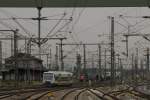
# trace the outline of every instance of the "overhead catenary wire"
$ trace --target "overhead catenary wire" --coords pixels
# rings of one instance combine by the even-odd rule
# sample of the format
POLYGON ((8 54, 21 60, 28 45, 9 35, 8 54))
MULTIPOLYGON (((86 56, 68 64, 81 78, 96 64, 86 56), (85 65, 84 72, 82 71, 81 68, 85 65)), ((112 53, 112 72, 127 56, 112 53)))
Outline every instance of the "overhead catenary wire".
POLYGON ((55 32, 48 37, 53 37, 54 36, 59 32, 65 27, 69 24, 70 24, 71 21, 66 22, 61 28, 60 28, 55 32))
POLYGON ((48 33, 46 37, 50 36, 50 35, 61 22, 62 20, 61 19, 63 19, 66 15, 65 13, 56 24, 54 26, 48 33))
MULTIPOLYGON (((82 9, 79 13, 79 14, 77 18, 74 22, 72 26, 74 26, 79 22, 80 18, 82 15, 85 9, 86 8, 82 8, 82 9)), ((72 28, 72 30, 73 30, 73 29, 72 28)))
POLYGON ((24 28, 14 17, 13 21, 14 19, 14 23, 15 21, 21 29, 30 37, 31 37, 31 33, 26 29, 25 30, 25 26, 24 28))
POLYGON ((10 26, 10 24, 5 23, 7 22, 0 21, 0 24, 4 26, 9 29, 10 29, 12 30, 17 28, 10 26))
MULTIPOLYGON (((19 18, 17 15, 13 14, 12 13, 7 11, 8 10, 0 9, 1 12, 5 14, 8 18, 9 19, 13 20, 14 22, 17 23, 22 30, 29 35, 29 33, 30 33, 32 32, 30 32, 26 29, 24 29, 26 28, 22 26, 18 21, 14 21, 15 20, 17 19, 15 18, 19 18)), ((23 18, 23 20, 24 20, 24 19, 23 18)), ((32 34, 32 35, 33 35, 34 34, 32 34)))
POLYGON ((71 31, 69 32, 71 36, 71 35, 75 42, 79 41, 79 39, 76 33, 74 33, 74 28, 76 24, 77 24, 80 18, 83 13, 83 12, 85 10, 85 8, 82 9, 81 12, 79 12, 78 18, 76 20, 72 21, 72 27, 71 27, 71 31), (76 37, 77 38, 77 41, 75 41, 75 39, 73 35, 74 34, 76 37), (73 33, 73 34, 72 34, 73 33))
MULTIPOLYGON (((0 18, 0 19, 4 19, 2 20, 7 19, 5 20, 9 19, 8 20, 20 19, 25 21, 26 23, 28 18, 28 20, 35 20, 37 18, 29 18, 25 17, 27 18, 19 17, 18 16, 11 13, 3 9, 0 9, 2 13, 3 13, 9 18, 0 18)), ((64 15, 64 13, 59 13, 61 14, 50 15, 52 16, 42 17, 44 18, 57 16, 64 15)), ((48 20, 61 20, 59 19, 45 19, 48 20)), ((29 22, 32 24, 37 25, 35 23, 29 22)), ((49 30, 48 27, 47 30, 49 30)), ((66 19, 61 19, 64 20, 66 19)), ((67 18, 66 20, 68 20, 67 18)), ((45 28, 45 27, 44 26, 44 28, 45 28)), ((30 33, 31 33, 31 32, 30 31, 30 33)), ((33 34, 32 33, 32 35, 33 35, 33 34)))

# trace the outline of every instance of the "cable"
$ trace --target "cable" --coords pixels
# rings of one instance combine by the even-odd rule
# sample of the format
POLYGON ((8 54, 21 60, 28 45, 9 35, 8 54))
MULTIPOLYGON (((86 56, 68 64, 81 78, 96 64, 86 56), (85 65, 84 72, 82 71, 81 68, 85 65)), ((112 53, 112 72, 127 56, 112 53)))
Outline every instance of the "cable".
POLYGON ((25 30, 25 26, 24 28, 14 17, 13 21, 18 24, 18 25, 27 35, 31 37, 31 36, 30 32, 26 29, 25 30))
MULTIPOLYGON (((6 27, 9 28, 10 30, 14 30, 14 28, 12 26, 10 26, 10 24, 5 23, 3 21, 0 21, 0 24, 1 24, 6 27)), ((16 29, 16 28, 15 28, 16 29)))
POLYGON ((59 32, 66 26, 69 24, 70 24, 71 21, 68 21, 68 22, 64 24, 61 28, 51 35, 48 37, 53 37, 54 36, 59 32))
MULTIPOLYGON (((8 18, 9 19, 13 20, 11 19, 15 18, 16 19, 21 19, 25 21, 26 22, 28 21, 25 19, 30 19, 30 20, 33 18, 22 18, 15 15, 9 12, 4 10, 5 9, 0 9, 8 18)), ((49 16, 47 17, 52 17, 57 16, 57 15, 51 15, 53 16, 49 16)), ((30 22, 31 24, 36 25, 35 23, 30 22)), ((62 15, 62 14, 58 14, 58 15, 62 15)), ((45 29, 50 30, 48 28, 45 29)), ((64 15, 64 12, 63 14, 64 15)), ((45 16, 45 18, 46 18, 46 17, 45 16)), ((29 31, 28 30, 28 32, 29 32, 29 31)), ((31 32, 30 31, 30 33, 31 33, 31 32)), ((33 34, 32 33, 32 35, 33 35, 33 34)))
POLYGON ((65 13, 56 24, 54 26, 47 35, 46 37, 50 37, 49 36, 55 29, 61 22, 62 20, 61 19, 63 19, 66 15, 65 13))
POLYGON ((78 45, 75 46, 77 47, 75 47, 70 51, 66 54, 65 55, 64 57, 66 58, 66 57, 74 52, 78 47, 78 45))
POLYGON ((79 14, 78 18, 76 19, 73 25, 74 26, 77 24, 80 19, 80 18, 83 13, 85 9, 84 7, 79 14))

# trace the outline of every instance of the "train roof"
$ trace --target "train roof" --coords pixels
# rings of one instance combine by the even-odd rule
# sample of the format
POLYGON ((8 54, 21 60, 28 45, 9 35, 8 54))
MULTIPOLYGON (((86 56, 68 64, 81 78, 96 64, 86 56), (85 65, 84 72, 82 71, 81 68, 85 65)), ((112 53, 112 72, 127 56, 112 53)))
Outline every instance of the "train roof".
POLYGON ((49 71, 48 72, 44 72, 44 73, 48 73, 61 74, 71 74, 72 76, 73 73, 65 71, 49 71))

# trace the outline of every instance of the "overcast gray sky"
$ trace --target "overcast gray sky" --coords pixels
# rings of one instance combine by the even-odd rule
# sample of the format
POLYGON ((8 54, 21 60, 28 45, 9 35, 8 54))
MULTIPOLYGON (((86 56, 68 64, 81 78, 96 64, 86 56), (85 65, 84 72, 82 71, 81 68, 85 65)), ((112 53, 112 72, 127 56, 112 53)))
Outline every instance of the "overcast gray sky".
MULTIPOLYGON (((73 21, 61 30, 59 31, 64 31, 62 32, 58 32, 57 35, 62 34, 62 35, 67 37, 68 38, 66 42, 80 42, 80 41, 88 43, 95 43, 104 41, 105 42, 109 42, 110 26, 110 21, 107 16, 114 16, 116 21, 115 24, 115 33, 116 35, 115 40, 117 41, 115 45, 115 46, 119 48, 116 48, 116 52, 126 52, 125 49, 125 43, 120 42, 125 38, 121 35, 124 33, 127 33, 127 29, 123 27, 123 25, 127 27, 130 23, 130 27, 131 26, 137 23, 139 23, 135 26, 130 28, 130 32, 138 32, 142 34, 149 33, 150 31, 150 19, 134 18, 129 18, 125 17, 123 18, 119 18, 119 15, 130 16, 137 16, 150 15, 150 9, 145 7, 134 7, 126 8, 121 7, 117 8, 43 8, 42 11, 42 16, 49 16, 53 16, 54 17, 50 17, 48 18, 56 19, 60 19, 65 11, 66 15, 64 18, 68 18, 73 17, 73 21), (69 31, 73 32, 71 34, 73 35, 70 35, 69 31), (54 16, 52 15, 56 15, 58 16, 54 16)), ((37 17, 37 9, 35 8, 0 8, 0 18, 20 17, 23 18, 37 17)), ((131 37, 129 40, 130 43, 129 48, 130 52, 136 51, 132 48, 138 47, 141 48, 141 53, 143 49, 143 48, 148 47, 148 45, 149 45, 147 41, 140 37, 131 37), (146 43, 148 44, 147 46, 146 43)), ((19 22, 22 25, 33 34, 37 37, 37 21, 27 20, 21 20, 20 18, 19 22)), ((59 20, 50 20, 48 21, 42 21, 42 26, 41 31, 42 29, 42 37, 45 37, 47 34, 53 27, 58 21, 59 20)), ((10 20, 6 20, 2 22, 4 22, 8 24, 13 28, 19 28, 19 33, 28 36, 23 30, 18 27, 18 26, 14 21, 10 20)), ((66 22, 67 21, 62 21, 58 26, 51 34, 53 34, 58 31, 66 22)), ((55 48, 55 43, 57 43, 53 41, 53 42, 49 41, 48 43, 52 45, 51 48, 55 48)), ((8 51, 9 46, 5 46, 3 51, 8 51)), ((97 47, 92 47, 88 47, 89 50, 93 50, 93 48, 95 48, 94 50, 97 50, 97 47)), ((7 28, 2 25, 0 25, 1 30, 2 29, 7 28)), ((66 46, 65 50, 71 50, 71 48, 66 46)), ((52 53, 55 53, 54 49, 52 53)), ((22 43, 19 44, 22 45, 22 43)), ((8 44, 10 43, 5 43, 8 44)))

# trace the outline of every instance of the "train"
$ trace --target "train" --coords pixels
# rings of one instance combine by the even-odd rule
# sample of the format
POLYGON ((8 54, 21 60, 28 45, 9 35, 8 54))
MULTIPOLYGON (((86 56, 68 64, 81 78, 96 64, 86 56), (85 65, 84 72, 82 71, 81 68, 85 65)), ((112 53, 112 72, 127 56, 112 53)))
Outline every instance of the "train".
MULTIPOLYGON (((111 80, 111 72, 106 72, 105 75, 103 73, 101 76, 97 73, 96 72, 94 73, 87 73, 87 75, 84 74, 80 74, 79 79, 80 82, 91 80, 100 81, 102 82, 103 81, 111 80)), ((116 72, 115 74, 115 78, 120 78, 121 76, 120 72, 116 72)))
POLYGON ((64 85, 70 86, 68 85, 72 85, 73 81, 73 73, 64 71, 47 71, 49 72, 44 72, 43 75, 43 84, 45 84, 49 86, 63 86, 61 85, 65 86, 64 85))

